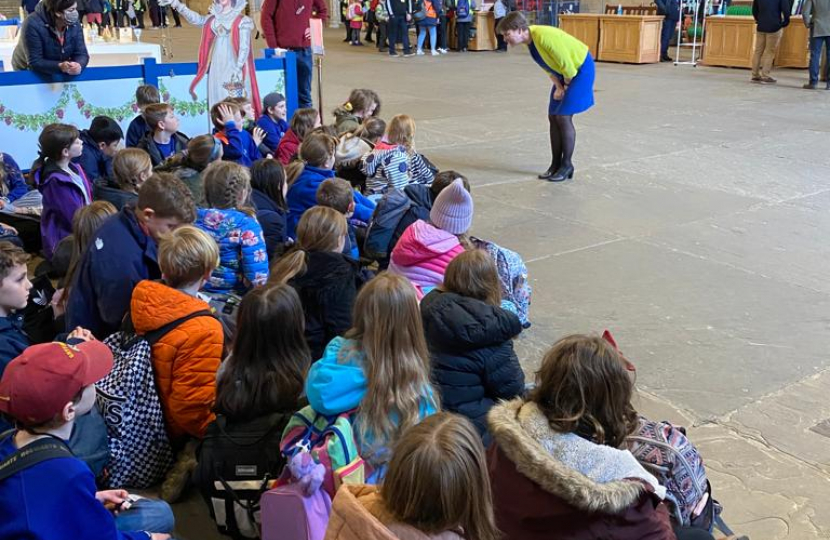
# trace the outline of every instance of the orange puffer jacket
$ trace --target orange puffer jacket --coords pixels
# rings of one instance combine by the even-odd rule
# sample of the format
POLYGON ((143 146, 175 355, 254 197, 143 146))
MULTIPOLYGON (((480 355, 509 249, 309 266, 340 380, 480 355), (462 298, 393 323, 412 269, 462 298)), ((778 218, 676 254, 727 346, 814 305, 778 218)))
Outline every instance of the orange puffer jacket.
MULTIPOLYGON (((223 333, 221 325, 217 319, 205 316, 190 319, 171 331, 153 346, 152 358, 157 388, 170 438, 174 440, 186 435, 201 438, 208 424, 215 419, 211 410, 215 399, 216 376, 223 354, 223 333)), ((140 282, 134 289, 131 301, 131 315, 134 326, 138 334, 144 334, 197 311, 210 309, 206 302, 158 282, 145 280, 140 282)))

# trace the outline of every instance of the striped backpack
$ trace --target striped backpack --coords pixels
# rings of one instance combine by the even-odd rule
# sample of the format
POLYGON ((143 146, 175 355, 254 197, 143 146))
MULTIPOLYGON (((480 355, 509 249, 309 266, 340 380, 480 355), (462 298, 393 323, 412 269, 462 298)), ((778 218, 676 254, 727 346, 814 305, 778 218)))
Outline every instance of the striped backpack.
POLYGON ((665 422, 652 422, 640 416, 638 430, 626 439, 627 447, 644 468, 656 477, 661 485, 667 488, 666 502, 673 520, 677 525, 699 527, 710 531, 720 511, 720 505, 711 498, 711 491, 701 457, 694 445, 688 439, 684 428, 665 422))

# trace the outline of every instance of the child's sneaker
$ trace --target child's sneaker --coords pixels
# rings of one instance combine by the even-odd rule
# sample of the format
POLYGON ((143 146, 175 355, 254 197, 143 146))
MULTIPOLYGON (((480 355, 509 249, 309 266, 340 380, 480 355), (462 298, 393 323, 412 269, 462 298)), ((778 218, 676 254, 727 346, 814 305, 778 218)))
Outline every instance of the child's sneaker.
POLYGON ((418 49, 416 53, 419 56, 423 56, 425 54, 423 50, 419 49, 418 49))
POLYGON ((441 48, 437 51, 441 54, 446 54, 448 53, 448 49, 444 48, 441 48))
POLYGON ((434 50, 432 50, 431 53, 432 56, 437 56, 439 55, 438 51, 434 50))

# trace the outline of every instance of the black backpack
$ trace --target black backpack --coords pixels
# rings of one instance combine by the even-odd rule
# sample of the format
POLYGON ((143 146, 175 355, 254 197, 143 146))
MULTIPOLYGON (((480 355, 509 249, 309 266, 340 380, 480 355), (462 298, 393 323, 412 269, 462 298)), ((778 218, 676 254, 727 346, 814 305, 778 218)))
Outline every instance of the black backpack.
POLYGON ((392 189, 385 194, 378 202, 371 221, 364 244, 364 251, 367 257, 374 259, 383 259, 389 257, 391 251, 390 246, 395 232, 401 220, 411 206, 412 202, 402 190, 392 189))
POLYGON ((220 533, 239 539, 259 538, 259 503, 261 495, 268 489, 271 482, 279 477, 286 460, 280 453, 280 442, 283 430, 290 416, 281 412, 244 422, 232 423, 224 416, 220 415, 209 425, 196 453, 198 464, 194 474, 194 482, 200 490, 220 533))

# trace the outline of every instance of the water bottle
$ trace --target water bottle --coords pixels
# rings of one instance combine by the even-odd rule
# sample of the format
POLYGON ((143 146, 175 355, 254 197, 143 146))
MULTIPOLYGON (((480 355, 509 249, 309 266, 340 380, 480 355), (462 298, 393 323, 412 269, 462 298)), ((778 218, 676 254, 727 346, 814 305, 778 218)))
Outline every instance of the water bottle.
POLYGON ((623 15, 623 9, 621 4, 618 4, 617 13, 617 15, 623 15))

